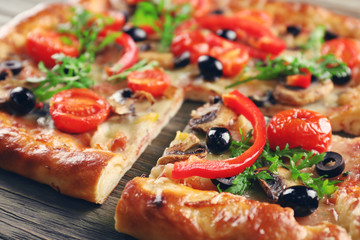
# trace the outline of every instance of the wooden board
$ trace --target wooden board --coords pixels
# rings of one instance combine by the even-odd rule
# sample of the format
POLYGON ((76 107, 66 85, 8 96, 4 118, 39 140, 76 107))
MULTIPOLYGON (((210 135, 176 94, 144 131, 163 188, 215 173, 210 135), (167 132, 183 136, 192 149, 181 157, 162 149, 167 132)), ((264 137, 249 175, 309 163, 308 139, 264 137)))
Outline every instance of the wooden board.
MULTIPOLYGON (((177 130, 183 129, 189 119, 189 115, 191 110, 201 105, 201 103, 191 102, 185 102, 180 111, 140 157, 131 170, 127 172, 125 176, 106 202, 105 204, 101 206, 61 195, 48 186, 40 184, 17 175, 0 169, 0 239, 126 239, 134 239, 129 236, 119 233, 114 230, 114 212, 116 204, 127 181, 136 176, 148 175, 150 170, 155 164, 164 149, 174 137, 177 130)), ((10 1, 0 0, 1 5, 0 10, 0 25, 5 23, 18 13, 30 8, 40 2, 39 0, 12 0, 10 1)), ((352 15, 360 17, 359 0, 349 0, 340 2, 336 0, 326 0, 310 1, 307 2, 317 2, 322 5, 328 6, 341 12, 347 12, 352 15)), ((54 2, 58 0, 46 0, 49 2, 54 2)))

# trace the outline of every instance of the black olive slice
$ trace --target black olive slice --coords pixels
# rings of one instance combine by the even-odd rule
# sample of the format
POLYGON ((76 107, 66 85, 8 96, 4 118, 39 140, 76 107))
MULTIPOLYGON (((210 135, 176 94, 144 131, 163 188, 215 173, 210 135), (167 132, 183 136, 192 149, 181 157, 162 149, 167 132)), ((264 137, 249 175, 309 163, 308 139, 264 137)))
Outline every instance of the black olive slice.
POLYGON ((333 75, 333 76, 331 80, 332 80, 334 84, 339 85, 344 85, 350 82, 351 78, 351 73, 352 73, 350 68, 346 68, 346 72, 345 73, 343 72, 339 74, 340 73, 333 75))
POLYGON ((8 75, 8 72, 4 69, 2 70, 0 70, 0 81, 1 81, 5 80, 8 75))
POLYGON ((338 38, 339 36, 336 34, 327 30, 326 31, 324 36, 324 40, 326 41, 330 41, 330 40, 338 38))
POLYGON ((296 37, 298 35, 301 33, 301 28, 297 26, 293 26, 291 25, 292 26, 287 26, 287 30, 286 28, 287 33, 288 33, 296 37))
POLYGON ((122 30, 129 35, 135 42, 142 41, 146 40, 147 39, 147 35, 145 31, 143 29, 134 27, 131 28, 127 28, 127 27, 122 30))
POLYGON ((223 66, 220 61, 213 57, 205 55, 203 55, 198 58, 198 67, 200 71, 201 76, 203 76, 205 80, 212 81, 214 81, 223 75, 223 66))
POLYGON ((174 67, 177 68, 181 68, 187 66, 189 63, 190 65, 190 52, 188 51, 184 51, 186 52, 183 52, 180 56, 175 59, 174 63, 174 67))
POLYGON ((224 11, 220 9, 217 9, 213 11, 209 14, 214 15, 223 15, 224 13, 224 11))
POLYGON ((10 69, 14 75, 16 75, 20 73, 23 67, 22 63, 20 61, 14 60, 7 60, 9 61, 5 61, 1 62, 0 67, 1 68, 6 69, 10 69))
POLYGON ((345 163, 342 156, 338 153, 334 152, 327 152, 323 160, 317 164, 316 165, 316 170, 319 175, 324 177, 329 178, 335 177, 339 175, 344 171, 345 167, 345 163))
POLYGON ((207 149, 211 152, 216 154, 220 154, 224 152, 230 148, 231 142, 232 139, 229 130, 225 128, 219 127, 214 127, 209 129, 206 136, 206 143, 207 149))
POLYGON ((10 107, 14 110, 16 114, 23 115, 29 113, 30 111, 34 109, 36 101, 34 95, 29 89, 21 87, 17 87, 13 89, 12 89, 10 93, 10 96, 8 102, 10 107))
POLYGON ((227 29, 220 29, 216 31, 216 34, 221 37, 229 40, 234 41, 237 39, 237 35, 235 31, 227 29))
POLYGON ((214 185, 219 187, 221 190, 225 190, 231 186, 233 185, 233 180, 237 177, 235 176, 226 178, 221 178, 211 179, 211 180, 214 185))
POLYGON ((285 189, 279 196, 278 203, 283 207, 289 207, 293 209, 295 217, 304 217, 309 215, 313 213, 318 207, 319 202, 317 192, 313 189, 309 187, 303 186, 293 186, 285 189))
POLYGON ((212 97, 211 97, 209 102, 212 104, 223 103, 222 98, 221 96, 214 96, 212 97))

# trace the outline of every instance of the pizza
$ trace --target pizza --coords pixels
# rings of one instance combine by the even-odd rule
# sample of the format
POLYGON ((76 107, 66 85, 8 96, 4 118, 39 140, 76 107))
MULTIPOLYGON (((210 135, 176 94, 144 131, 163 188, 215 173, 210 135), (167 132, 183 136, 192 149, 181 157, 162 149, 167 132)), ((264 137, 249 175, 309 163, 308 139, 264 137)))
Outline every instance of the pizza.
POLYGON ((104 202, 126 172, 179 109, 185 99, 207 102, 193 111, 187 127, 178 133, 148 177, 139 177, 129 182, 123 192, 115 212, 116 230, 143 239, 327 239, 359 239, 358 220, 358 173, 360 124, 359 117, 360 47, 360 20, 335 14, 323 8, 302 4, 266 1, 235 1, 190 0, 153 1, 130 0, 125 1, 82 0, 74 2, 42 5, 16 18, 0 29, 0 167, 52 187, 62 194, 100 204, 104 202))

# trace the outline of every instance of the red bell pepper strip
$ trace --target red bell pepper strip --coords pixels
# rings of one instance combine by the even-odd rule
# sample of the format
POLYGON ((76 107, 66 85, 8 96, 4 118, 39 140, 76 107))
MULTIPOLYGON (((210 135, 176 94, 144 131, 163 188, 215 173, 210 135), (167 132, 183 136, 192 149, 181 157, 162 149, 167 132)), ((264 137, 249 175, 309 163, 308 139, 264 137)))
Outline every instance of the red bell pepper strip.
POLYGON ((286 85, 289 86, 305 88, 308 88, 311 84, 311 79, 312 75, 310 71, 308 69, 304 68, 303 68, 299 70, 302 73, 298 74, 290 75, 286 77, 286 85))
POLYGON ((270 29, 261 24, 257 22, 239 17, 234 16, 230 17, 223 15, 210 15, 196 19, 200 27, 209 29, 213 31, 216 31, 220 29, 230 29, 236 31, 239 39, 256 48, 269 53, 277 55, 281 53, 285 48, 286 50, 286 45, 284 41, 280 39, 275 37, 270 30, 270 29))
POLYGON ((238 91, 235 90, 222 96, 224 104, 229 107, 234 109, 237 113, 245 116, 251 123, 253 127, 255 140, 253 144, 249 149, 239 156, 223 160, 213 160, 201 159, 194 155, 191 156, 187 161, 177 162, 174 164, 174 168, 172 172, 172 177, 175 179, 181 179, 193 176, 198 176, 208 178, 221 178, 234 176, 244 171, 248 167, 254 164, 259 155, 261 154, 266 143, 266 123, 263 115, 253 102, 238 91))
POLYGON ((106 69, 107 73, 109 76, 115 74, 117 74, 121 72, 135 64, 138 60, 138 49, 135 42, 129 35, 125 33, 120 33, 122 34, 115 39, 115 43, 118 44, 124 48, 122 57, 120 59, 115 65, 110 68, 106 69))

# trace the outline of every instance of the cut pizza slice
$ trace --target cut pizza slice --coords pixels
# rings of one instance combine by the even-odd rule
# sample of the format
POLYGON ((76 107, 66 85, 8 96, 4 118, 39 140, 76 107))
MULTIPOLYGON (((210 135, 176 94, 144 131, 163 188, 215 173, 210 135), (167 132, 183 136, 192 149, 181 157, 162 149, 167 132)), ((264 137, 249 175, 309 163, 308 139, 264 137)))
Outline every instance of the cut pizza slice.
POLYGON ((251 101, 236 91, 214 98, 192 113, 192 117, 184 132, 179 132, 151 172, 149 178, 135 178, 127 184, 117 205, 115 216, 115 227, 118 231, 129 234, 140 239, 182 239, 186 238, 207 239, 320 239, 328 238, 337 239, 357 239, 359 232, 356 226, 358 215, 354 210, 358 208, 359 197, 357 164, 359 160, 359 152, 354 150, 360 143, 360 138, 345 138, 332 134, 329 120, 321 114, 309 110, 293 109, 278 113, 269 121, 266 131, 264 117, 251 101), (349 211, 346 205, 352 203, 349 211))
MULTIPOLYGON (((174 35, 169 48, 170 52, 159 53, 155 42, 162 41, 163 34, 153 34, 147 51, 139 54, 140 59, 156 59, 165 67, 171 70, 177 85, 185 88, 187 99, 206 101, 209 95, 220 95, 235 89, 252 98, 268 117, 281 110, 299 107, 320 112, 329 117, 336 131, 342 131, 357 136, 359 135, 358 104, 348 101, 347 96, 355 93, 359 82, 360 57, 360 48, 358 30, 360 23, 359 19, 335 14, 322 8, 308 5, 279 2, 250 0, 248 1, 230 1, 221 5, 222 13, 216 12, 201 17, 189 18, 180 24, 174 31, 174 35), (316 20, 312 19, 315 12, 317 16, 316 20)), ((146 7, 157 7, 149 4, 138 4, 132 21, 134 25, 142 26, 141 17, 146 7)), ((161 17, 153 16, 153 21, 160 21, 161 17)), ((174 13, 175 19, 182 16, 174 13)), ((163 31, 169 27, 164 23, 163 31)), ((159 12, 160 16, 165 13, 159 12)))
POLYGON ((63 194, 97 203, 103 203, 118 183, 120 179, 179 109, 183 101, 183 90, 172 85, 168 74, 154 62, 137 61, 138 48, 132 37, 120 30, 125 22, 125 16, 121 12, 114 13, 99 9, 96 1, 82 1, 84 8, 78 5, 60 4, 43 5, 18 17, 12 22, 2 28, 0 41, 1 49, 0 59, 2 72, 0 86, 1 109, 0 114, 0 167, 48 185, 63 194), (96 14, 87 9, 96 9, 96 14))

